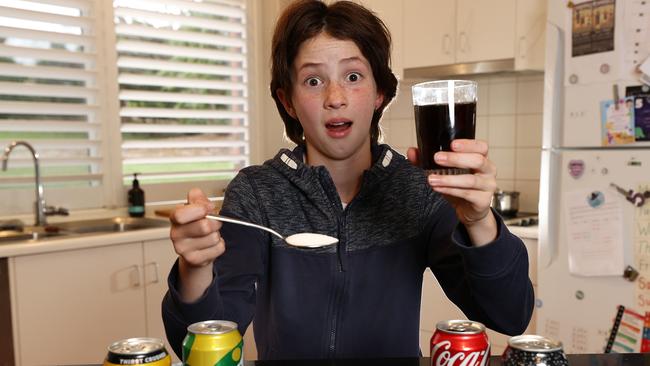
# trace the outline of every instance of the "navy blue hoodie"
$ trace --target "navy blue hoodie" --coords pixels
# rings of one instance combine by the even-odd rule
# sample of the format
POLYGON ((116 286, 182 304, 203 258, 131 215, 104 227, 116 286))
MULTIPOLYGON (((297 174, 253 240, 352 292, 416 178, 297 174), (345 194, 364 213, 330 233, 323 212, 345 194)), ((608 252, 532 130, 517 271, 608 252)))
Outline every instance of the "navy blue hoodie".
POLYGON ((163 318, 168 339, 175 352, 180 356, 182 340, 189 324, 207 319, 224 319, 237 322, 242 335, 254 317, 254 332, 259 359, 306 359, 384 357, 417 357, 419 353, 419 320, 421 296, 422 276, 427 267, 431 269, 447 295, 469 319, 476 320, 499 332, 512 335, 524 332, 533 311, 533 289, 528 276, 528 256, 522 241, 510 233, 497 215, 498 236, 493 243, 473 248, 463 225, 459 224, 453 209, 444 198, 429 187, 422 171, 386 145, 374 145, 373 150, 373 166, 364 175, 360 191, 344 209, 329 173, 324 167, 311 167, 303 164, 304 149, 284 150, 262 165, 244 168, 229 184, 220 213, 270 227, 286 236, 301 232, 313 232, 338 237, 338 245, 315 249, 295 248, 262 230, 224 223, 220 232, 226 242, 226 251, 213 265, 214 280, 202 297, 193 303, 182 303, 178 288, 178 268, 176 263, 169 276, 169 290, 163 301, 163 318))

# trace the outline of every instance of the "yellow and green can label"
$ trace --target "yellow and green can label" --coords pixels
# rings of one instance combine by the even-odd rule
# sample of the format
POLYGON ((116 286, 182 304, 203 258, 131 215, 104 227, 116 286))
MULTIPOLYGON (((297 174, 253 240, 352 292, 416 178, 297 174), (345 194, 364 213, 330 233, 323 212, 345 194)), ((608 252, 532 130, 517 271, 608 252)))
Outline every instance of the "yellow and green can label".
POLYGON ((190 331, 184 339, 182 353, 184 365, 193 366, 239 366, 243 365, 243 340, 236 328, 229 332, 221 334, 196 334, 190 331))

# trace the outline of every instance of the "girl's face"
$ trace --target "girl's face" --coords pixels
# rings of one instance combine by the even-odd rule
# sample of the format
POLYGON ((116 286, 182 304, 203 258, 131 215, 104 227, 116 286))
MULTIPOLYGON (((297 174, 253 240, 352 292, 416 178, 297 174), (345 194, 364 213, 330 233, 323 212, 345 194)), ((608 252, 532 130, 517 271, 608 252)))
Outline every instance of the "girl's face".
POLYGON ((303 128, 310 162, 328 160, 343 160, 354 158, 360 154, 370 153, 370 127, 373 113, 383 103, 383 95, 378 92, 370 64, 353 41, 336 39, 324 32, 302 43, 295 59, 292 72, 293 94, 289 96, 278 90, 278 95, 288 113, 299 121, 303 128))

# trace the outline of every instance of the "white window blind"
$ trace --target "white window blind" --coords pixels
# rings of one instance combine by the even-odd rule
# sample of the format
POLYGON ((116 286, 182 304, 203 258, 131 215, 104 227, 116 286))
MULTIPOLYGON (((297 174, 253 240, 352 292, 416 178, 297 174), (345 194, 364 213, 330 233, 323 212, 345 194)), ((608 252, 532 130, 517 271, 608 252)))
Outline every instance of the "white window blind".
MULTIPOLYGON (((95 2, 88 0, 1 0, 0 5, 0 150, 14 140, 24 140, 32 144, 40 156, 42 180, 46 188, 70 187, 100 190, 103 172, 103 160, 99 106, 98 75, 96 45, 96 23, 93 17, 95 2)), ((10 156, 8 170, 0 173, 0 191, 10 196, 20 188, 34 188, 34 169, 31 156, 25 148, 18 146, 10 156)))
POLYGON ((246 17, 245 0, 113 0, 117 55, 122 145, 123 182, 130 185, 132 173, 140 173, 139 180, 147 184, 228 179, 249 163, 249 140, 247 76, 246 17))

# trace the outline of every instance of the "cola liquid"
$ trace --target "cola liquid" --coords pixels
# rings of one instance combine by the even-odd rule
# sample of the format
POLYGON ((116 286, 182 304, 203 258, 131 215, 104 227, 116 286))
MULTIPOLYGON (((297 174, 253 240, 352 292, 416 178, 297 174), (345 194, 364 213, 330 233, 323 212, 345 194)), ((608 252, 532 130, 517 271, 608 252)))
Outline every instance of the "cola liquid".
POLYGON ((451 118, 449 104, 414 105, 415 111, 416 133, 419 152, 419 157, 420 167, 426 170, 442 171, 442 173, 447 170, 451 171, 455 170, 439 166, 434 161, 433 157, 436 152, 441 151, 451 151, 450 145, 452 140, 457 139, 475 139, 476 102, 470 102, 466 103, 458 103, 454 105, 454 119, 451 118))

